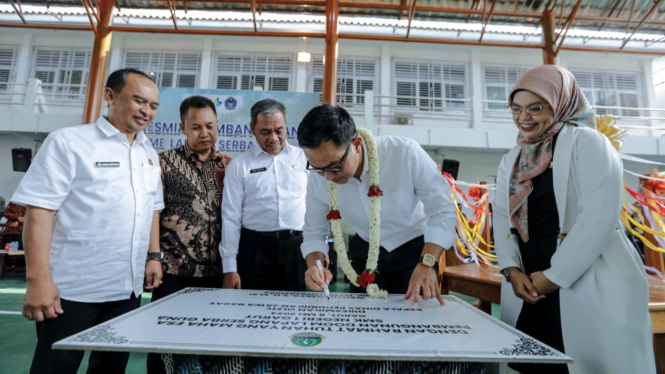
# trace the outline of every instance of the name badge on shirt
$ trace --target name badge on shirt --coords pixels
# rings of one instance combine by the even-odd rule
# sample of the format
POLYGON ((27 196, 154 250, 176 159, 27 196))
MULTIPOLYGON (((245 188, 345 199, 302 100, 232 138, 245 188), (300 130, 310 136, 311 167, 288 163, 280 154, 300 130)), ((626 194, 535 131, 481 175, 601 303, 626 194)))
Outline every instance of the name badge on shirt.
POLYGON ((259 168, 250 170, 251 175, 252 174, 257 173, 264 172, 268 169, 265 167, 261 168, 259 168))
POLYGON ((120 163, 118 162, 95 162, 95 167, 102 168, 111 168, 120 167, 120 163))

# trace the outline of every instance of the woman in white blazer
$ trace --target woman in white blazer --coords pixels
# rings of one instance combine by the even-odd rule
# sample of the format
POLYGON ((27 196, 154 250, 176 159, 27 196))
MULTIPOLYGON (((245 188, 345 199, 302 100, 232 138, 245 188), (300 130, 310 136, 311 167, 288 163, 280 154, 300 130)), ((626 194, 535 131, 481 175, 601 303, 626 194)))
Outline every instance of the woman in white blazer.
POLYGON ((652 346, 651 323, 648 311, 648 287, 642 262, 620 227, 619 218, 622 207, 622 164, 616 151, 605 136, 595 130, 595 116, 572 74, 563 68, 546 64, 527 72, 517 83, 509 97, 509 106, 519 133, 516 146, 502 159, 497 176, 497 188, 494 203, 494 231, 499 268, 506 278, 502 288, 502 319, 538 340, 573 357, 574 363, 565 365, 523 364, 510 366, 523 373, 620 374, 655 374, 655 360, 652 346))

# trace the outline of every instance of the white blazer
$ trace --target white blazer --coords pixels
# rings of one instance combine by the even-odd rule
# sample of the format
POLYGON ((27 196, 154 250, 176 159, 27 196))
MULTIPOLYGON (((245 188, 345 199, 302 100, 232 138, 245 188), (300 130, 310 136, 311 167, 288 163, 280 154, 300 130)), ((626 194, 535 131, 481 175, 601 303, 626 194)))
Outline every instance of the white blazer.
MULTIPOLYGON (((652 341, 652 327, 648 309, 648 286, 643 265, 636 251, 625 235, 619 221, 622 204, 623 167, 618 154, 604 135, 593 129, 569 126, 564 126, 559 133, 553 158, 553 182, 561 232, 568 234, 559 245, 551 261, 551 268, 544 272, 545 276, 560 287, 560 309, 565 353, 574 359, 574 363, 567 365, 571 374, 656 374, 652 341)), ((509 177, 521 147, 516 146, 503 158, 498 170, 496 195, 494 203, 494 227, 496 252, 500 269, 514 266, 522 268, 521 256, 516 240, 509 233, 512 224, 509 218, 509 177)), ((523 302, 515 296, 511 285, 504 280, 501 301, 501 319, 514 327, 523 302)))

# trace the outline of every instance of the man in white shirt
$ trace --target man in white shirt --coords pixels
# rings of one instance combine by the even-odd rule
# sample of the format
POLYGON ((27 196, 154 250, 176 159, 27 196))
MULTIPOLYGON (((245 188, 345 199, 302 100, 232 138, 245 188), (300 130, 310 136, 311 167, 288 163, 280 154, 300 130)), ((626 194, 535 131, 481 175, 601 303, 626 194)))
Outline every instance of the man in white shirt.
POLYGON ((286 110, 283 104, 271 99, 263 99, 252 106, 250 126, 257 145, 229 163, 225 174, 222 204, 222 239, 220 246, 224 276, 224 288, 262 289, 269 290, 305 290, 304 278, 305 264, 300 253, 305 210, 305 198, 307 182, 306 160, 302 150, 286 143, 286 110))
MULTIPOLYGON (((413 298, 414 305, 418 303, 420 292, 425 300, 436 297, 443 306, 437 275, 438 261, 444 249, 450 248, 454 244, 456 215, 448 186, 438 171, 436 165, 423 149, 413 140, 394 136, 376 136, 375 141, 378 153, 380 188, 384 196, 380 197, 380 249, 374 283, 389 293, 405 294, 405 299, 413 298)), ((328 250, 326 239, 329 233, 328 215, 331 210, 329 206, 327 180, 337 184, 338 211, 353 227, 357 233, 349 242, 349 256, 354 270, 361 275, 367 263, 370 237, 369 161, 366 141, 357 133, 354 121, 345 109, 328 105, 322 105, 311 110, 304 118, 298 127, 298 141, 308 158, 310 174, 307 191, 307 204, 302 252, 307 261, 306 282, 310 289, 319 291, 332 279, 327 269, 325 282, 321 279, 315 260, 323 260, 328 250)), ((363 288, 351 284, 351 293, 366 292, 363 288)))
MULTIPOLYGON (((30 373, 77 373, 84 351, 50 349, 53 343, 139 307, 142 288, 153 289, 159 286, 162 276, 159 242, 159 210, 164 208, 159 157, 142 131, 154 119, 159 102, 159 91, 147 75, 131 68, 112 72, 107 81, 103 96, 109 105, 108 117, 101 117, 93 124, 63 128, 50 133, 11 200, 27 206, 24 228, 24 241, 27 267, 27 289, 22 312, 27 319, 37 321, 38 339, 30 373)), ((112 352, 91 352, 88 372, 124 373, 130 353, 112 352)))

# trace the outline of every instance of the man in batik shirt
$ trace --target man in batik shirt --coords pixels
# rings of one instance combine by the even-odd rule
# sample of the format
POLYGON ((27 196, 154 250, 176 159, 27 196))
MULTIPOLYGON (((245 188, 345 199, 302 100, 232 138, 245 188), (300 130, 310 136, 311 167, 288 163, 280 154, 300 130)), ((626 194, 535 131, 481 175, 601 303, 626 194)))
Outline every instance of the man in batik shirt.
MULTIPOLYGON (((223 276, 218 248, 221 236, 221 207, 223 183, 226 166, 231 158, 214 149, 218 133, 217 126, 218 122, 215 105, 210 99, 200 96, 193 96, 184 100, 180 105, 181 129, 188 140, 183 146, 160 153, 160 159, 163 175, 164 197, 165 207, 160 216, 160 246, 163 253, 163 285, 153 293, 152 302, 188 287, 221 288, 223 283, 223 276)), ((166 372, 158 354, 148 354, 148 373, 161 373, 166 372)))

